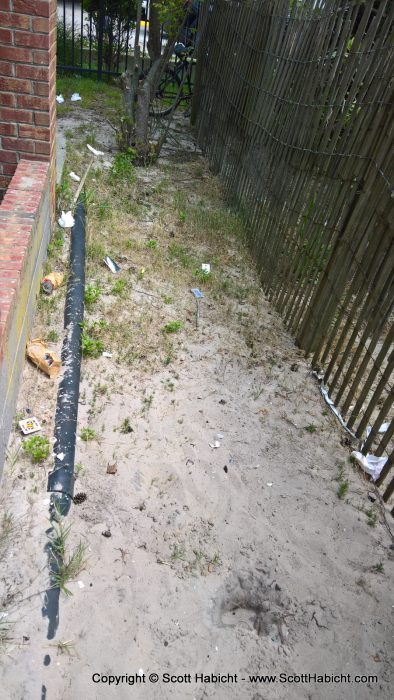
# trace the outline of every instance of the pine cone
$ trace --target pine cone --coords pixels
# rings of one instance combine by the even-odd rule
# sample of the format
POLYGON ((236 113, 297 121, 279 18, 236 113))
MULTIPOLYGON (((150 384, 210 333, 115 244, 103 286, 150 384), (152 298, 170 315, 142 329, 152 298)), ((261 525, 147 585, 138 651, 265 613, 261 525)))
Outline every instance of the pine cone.
POLYGON ((87 494, 83 492, 79 492, 81 493, 76 494, 73 499, 74 504, 77 505, 82 503, 87 500, 87 494))

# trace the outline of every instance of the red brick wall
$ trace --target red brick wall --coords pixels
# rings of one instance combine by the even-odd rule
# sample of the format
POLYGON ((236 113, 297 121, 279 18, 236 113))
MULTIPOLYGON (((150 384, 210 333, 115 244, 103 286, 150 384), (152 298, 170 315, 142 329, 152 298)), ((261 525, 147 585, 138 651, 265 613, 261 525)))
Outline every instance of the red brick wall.
POLYGON ((22 161, 21 159, 0 206, 0 477, 6 447, 14 413, 20 375, 23 367, 26 343, 30 335, 38 290, 51 229, 50 218, 49 163, 22 161))
POLYGON ((0 200, 8 185, 20 159, 27 159, 31 161, 50 161, 52 197, 52 210, 55 202, 55 176, 56 82, 56 0, 0 0, 0 200))

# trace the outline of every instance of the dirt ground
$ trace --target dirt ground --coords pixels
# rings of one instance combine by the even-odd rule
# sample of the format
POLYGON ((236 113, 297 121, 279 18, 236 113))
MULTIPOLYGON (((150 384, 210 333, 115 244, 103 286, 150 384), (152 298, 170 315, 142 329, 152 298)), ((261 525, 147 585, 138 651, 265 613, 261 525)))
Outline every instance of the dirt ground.
MULTIPOLYGON (((321 398, 309 366, 262 293, 254 266, 245 248, 241 223, 225 206, 217 180, 209 173, 206 162, 181 133, 166 151, 158 166, 131 172, 127 163, 116 159, 108 129, 100 140, 100 125, 80 109, 77 128, 68 114, 60 127, 72 132, 60 202, 65 203, 75 187, 66 180, 70 168, 81 174, 89 159, 86 140, 104 148, 106 153, 91 173, 86 197, 89 220, 87 278, 90 292, 85 329, 99 356, 84 358, 78 422, 76 493, 85 492, 87 500, 71 509, 67 552, 72 553, 81 541, 86 555, 74 580, 66 583, 71 595, 60 594, 59 621, 47 618, 49 503, 46 484, 52 458, 34 466, 20 448, 21 436, 15 424, 2 483, 0 586, 1 697, 9 700, 158 699, 347 700, 391 697, 393 626, 392 574, 394 553, 389 525, 379 499, 370 502, 371 486, 350 463, 346 435, 321 398), (292 675, 309 674, 349 674, 350 682, 317 682, 292 675), (102 263, 103 253, 112 255, 122 268, 115 276, 102 263), (204 291, 198 328, 192 286, 204 291), (277 675, 277 682, 251 681, 254 674, 277 675), (211 274, 205 278, 200 264, 211 263, 211 274), (357 684, 356 675, 373 677, 357 684), (176 676, 170 683, 164 673, 176 676)), ((21 381, 17 420, 28 410, 43 423, 42 434, 52 441, 57 386, 26 361, 21 381)), ((51 347, 61 352, 64 288, 39 303, 33 336, 46 338, 51 347)), ((68 240, 57 232, 47 265, 66 266, 68 240)))

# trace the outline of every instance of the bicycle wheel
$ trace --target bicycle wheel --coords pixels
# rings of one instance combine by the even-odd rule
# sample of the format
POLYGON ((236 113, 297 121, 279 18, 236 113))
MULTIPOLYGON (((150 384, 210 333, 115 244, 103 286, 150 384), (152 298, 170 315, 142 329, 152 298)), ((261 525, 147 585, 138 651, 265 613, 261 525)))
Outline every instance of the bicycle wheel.
POLYGON ((160 82, 155 96, 151 102, 149 110, 149 115, 157 118, 164 117, 170 114, 173 108, 177 107, 180 102, 183 98, 183 86, 180 91, 181 81, 178 75, 174 70, 167 68, 160 82))

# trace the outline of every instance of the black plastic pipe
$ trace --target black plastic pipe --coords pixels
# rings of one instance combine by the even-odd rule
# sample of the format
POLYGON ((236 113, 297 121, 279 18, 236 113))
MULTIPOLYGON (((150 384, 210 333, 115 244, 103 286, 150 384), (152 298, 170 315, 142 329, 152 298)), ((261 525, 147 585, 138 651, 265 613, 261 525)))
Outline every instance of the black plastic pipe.
POLYGON ((70 268, 65 308, 64 324, 65 332, 61 358, 63 374, 59 388, 55 418, 54 470, 49 474, 47 490, 52 493, 52 506, 56 505, 57 509, 62 515, 66 515, 69 511, 73 497, 74 489, 74 466, 81 363, 81 340, 84 311, 85 265, 85 209, 83 203, 78 203, 75 214, 75 224, 71 231, 70 268))

